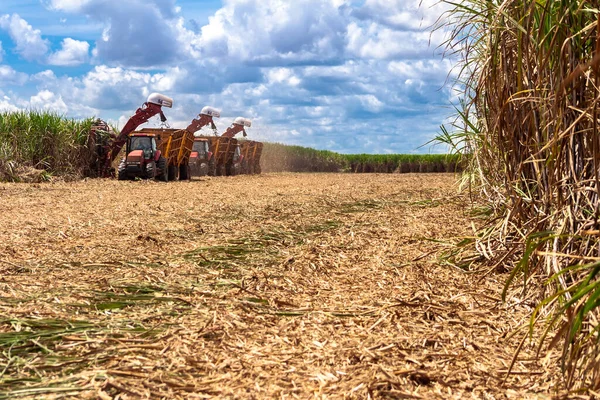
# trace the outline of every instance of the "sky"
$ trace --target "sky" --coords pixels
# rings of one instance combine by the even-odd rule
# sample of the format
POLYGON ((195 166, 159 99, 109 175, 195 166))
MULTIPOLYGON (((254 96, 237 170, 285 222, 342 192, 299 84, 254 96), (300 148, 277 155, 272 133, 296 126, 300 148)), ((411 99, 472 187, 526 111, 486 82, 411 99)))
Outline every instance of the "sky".
MULTIPOLYGON (((247 130, 250 139, 298 145, 345 153, 437 153, 446 151, 443 147, 427 145, 452 114, 451 102, 457 98, 449 79, 453 72, 453 60, 443 56, 444 31, 431 29, 444 10, 436 0, 0 0, 0 110, 50 110, 70 118, 99 117, 121 127, 150 94, 157 91, 174 99, 174 108, 164 110, 171 128, 183 128, 207 105, 221 110, 221 118, 215 122, 222 133, 238 115, 251 119, 254 125, 247 130)), ((156 117, 145 126, 160 126, 156 117)))

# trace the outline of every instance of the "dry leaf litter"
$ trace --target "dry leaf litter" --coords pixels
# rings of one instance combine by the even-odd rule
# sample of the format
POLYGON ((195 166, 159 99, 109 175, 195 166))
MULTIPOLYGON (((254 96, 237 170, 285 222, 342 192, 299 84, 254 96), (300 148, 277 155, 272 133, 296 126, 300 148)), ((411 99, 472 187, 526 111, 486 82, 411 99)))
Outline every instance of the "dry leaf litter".
POLYGON ((468 200, 458 194, 453 174, 267 174, 260 176, 194 179, 190 182, 167 182, 95 180, 44 184, 0 184, 2 211, 0 228, 0 398, 200 399, 209 398, 351 399, 356 398, 457 399, 552 398, 559 373, 555 358, 536 359, 534 346, 517 330, 525 324, 532 305, 526 299, 512 298, 503 304, 499 297, 506 274, 470 275, 444 262, 443 255, 452 243, 473 234, 468 200), (519 344, 524 350, 513 358, 519 344))

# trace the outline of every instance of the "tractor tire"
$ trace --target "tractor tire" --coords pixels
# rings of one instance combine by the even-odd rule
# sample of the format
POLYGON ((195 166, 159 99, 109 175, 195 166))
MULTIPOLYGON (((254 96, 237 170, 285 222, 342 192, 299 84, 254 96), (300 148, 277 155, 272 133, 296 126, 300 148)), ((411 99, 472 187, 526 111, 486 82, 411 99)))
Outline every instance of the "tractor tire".
POLYGON ((161 181, 168 182, 169 178, 167 169, 166 160, 164 157, 160 157, 158 161, 158 163, 159 175, 157 176, 161 181))
POLYGON ((169 165, 167 168, 168 179, 171 181, 174 181, 178 179, 179 174, 178 167, 174 165, 169 165))
POLYGON ((233 164, 227 164, 225 168, 225 175, 228 176, 233 176, 237 173, 234 172, 236 172, 234 167, 233 164))
POLYGON ((182 164, 179 168, 179 180, 191 180, 191 171, 190 166, 186 164, 182 164))
POLYGON ((249 174, 249 166, 247 161, 245 160, 243 160, 241 166, 241 174, 249 174))
POLYGON ((128 178, 128 173, 127 175, 125 160, 122 160, 119 165, 118 168, 118 172, 117 176, 118 180, 127 180, 128 178))
POLYGON ((223 164, 222 164, 218 166, 216 172, 217 176, 226 176, 226 166, 223 164))
POLYGON ((257 174, 261 174, 261 168, 260 163, 256 163, 254 166, 254 173, 257 174))
POLYGON ((156 164, 153 160, 146 165, 146 175, 147 179, 154 179, 156 175, 156 164))
POLYGON ((214 159, 211 159, 208 164, 208 176, 216 176, 216 167, 214 159))

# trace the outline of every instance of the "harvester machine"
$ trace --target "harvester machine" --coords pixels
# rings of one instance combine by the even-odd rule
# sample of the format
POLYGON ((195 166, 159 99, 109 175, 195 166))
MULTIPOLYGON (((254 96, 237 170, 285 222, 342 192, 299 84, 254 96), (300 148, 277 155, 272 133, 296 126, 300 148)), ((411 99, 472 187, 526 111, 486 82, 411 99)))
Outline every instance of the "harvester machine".
MULTIPOLYGON (((239 155, 234 155, 232 162, 232 167, 229 169, 238 173, 251 174, 261 174, 260 163, 260 159, 263 147, 263 143, 254 141, 239 141, 239 155)), ((245 118, 238 117, 222 136, 232 138, 241 131, 245 138, 247 135, 244 127, 251 127, 251 121, 245 118)))
POLYGON ((191 178, 191 167, 192 155, 195 162, 194 148, 195 144, 194 133, 203 127, 210 124, 214 130, 216 128, 212 119, 221 116, 219 111, 211 107, 204 107, 199 115, 184 129, 147 128, 137 132, 135 132, 135 136, 143 135, 155 138, 158 151, 165 156, 165 176, 164 180, 187 180, 191 178))
POLYGON ((152 140, 136 140, 130 145, 130 135, 136 128, 145 123, 156 114, 160 115, 161 121, 165 122, 166 118, 162 110, 162 106, 171 108, 174 100, 161 94, 153 93, 128 121, 120 133, 116 135, 109 129, 92 129, 90 136, 90 141, 96 144, 96 163, 97 175, 103 177, 115 176, 111 165, 120 152, 123 146, 127 144, 127 152, 126 161, 129 160, 132 174, 147 177, 155 177, 158 170, 158 165, 162 163, 160 153, 144 151, 146 147, 152 148, 153 144, 152 140), (101 131, 106 131, 101 135, 101 131))
POLYGON ((246 137, 245 127, 251 127, 251 121, 241 117, 238 117, 222 136, 199 136, 194 139, 194 150, 190 159, 191 170, 193 176, 202 176, 206 175, 215 176, 235 175, 241 173, 241 163, 243 158, 241 154, 239 143, 234 137, 237 133, 242 132, 246 137))
POLYGON ((237 175, 242 173, 242 165, 245 158, 242 154, 240 142, 234 138, 241 131, 244 137, 248 136, 244 128, 251 127, 251 120, 241 117, 237 117, 229 128, 219 137, 210 139, 214 142, 214 147, 211 146, 218 155, 216 159, 216 173, 219 175, 237 175))

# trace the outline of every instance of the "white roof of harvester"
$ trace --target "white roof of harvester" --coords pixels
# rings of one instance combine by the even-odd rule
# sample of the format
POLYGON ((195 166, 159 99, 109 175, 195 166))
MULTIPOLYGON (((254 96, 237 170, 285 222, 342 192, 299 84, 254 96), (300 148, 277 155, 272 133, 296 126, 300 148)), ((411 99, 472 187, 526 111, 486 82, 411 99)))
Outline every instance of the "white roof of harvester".
POLYGON ((167 96, 157 93, 153 93, 149 95, 147 99, 147 103, 151 103, 166 107, 171 108, 173 104, 173 99, 167 96))
POLYGON ((233 123, 239 125, 241 125, 247 127, 251 127, 251 120, 246 118, 240 117, 236 117, 233 123))
POLYGON ((201 111, 200 115, 201 114, 206 115, 213 117, 219 118, 220 116, 220 111, 214 108, 209 106, 205 106, 201 111))

